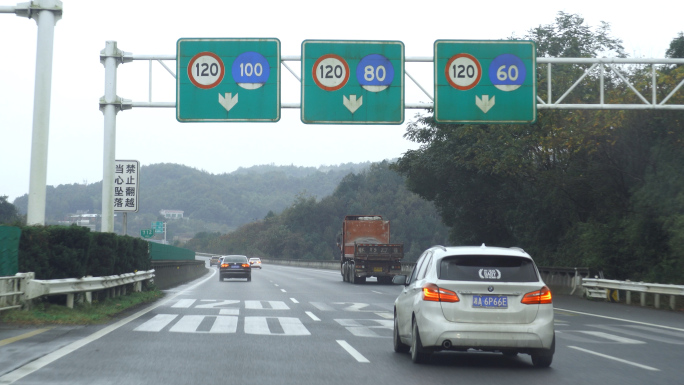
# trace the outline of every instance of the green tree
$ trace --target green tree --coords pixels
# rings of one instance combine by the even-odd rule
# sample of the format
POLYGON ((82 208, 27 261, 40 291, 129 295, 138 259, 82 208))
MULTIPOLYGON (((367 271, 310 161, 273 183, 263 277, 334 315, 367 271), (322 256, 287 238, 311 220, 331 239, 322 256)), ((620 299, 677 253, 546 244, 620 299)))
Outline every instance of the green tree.
MULTIPOLYGON (((682 259, 673 247, 681 246, 684 207, 679 207, 684 161, 680 156, 683 136, 681 113, 674 111, 634 111, 628 112, 543 110, 534 125, 437 125, 428 114, 409 124, 405 137, 421 145, 418 150, 409 151, 392 167, 406 177, 408 189, 435 203, 446 224, 451 227, 450 240, 457 244, 491 243, 506 246, 520 246, 531 252, 540 265, 585 266, 604 271, 611 278, 652 279, 670 282, 682 280, 682 259)), ((615 56, 624 56, 620 40, 610 36, 609 26, 604 23, 597 29, 588 28, 580 16, 559 13, 555 23, 530 30, 526 38, 537 41, 540 56, 569 57, 595 57, 611 51, 615 56)), ((595 75, 590 74, 565 98, 571 103, 596 103, 599 94, 595 75)), ((554 66, 554 96, 562 93, 586 70, 586 66, 574 65, 566 67, 554 66)), ((633 102, 634 95, 613 72, 604 78, 609 102, 633 102)), ((664 69, 658 92, 668 94, 681 80, 681 73, 664 69)), ((636 68, 623 73, 639 90, 649 91, 646 71, 636 68)), ((546 67, 538 70, 540 90, 545 90, 546 67)))
POLYGON ((0 196, 0 224, 12 224, 17 222, 20 218, 16 206, 9 202, 8 201, 8 196, 0 196))

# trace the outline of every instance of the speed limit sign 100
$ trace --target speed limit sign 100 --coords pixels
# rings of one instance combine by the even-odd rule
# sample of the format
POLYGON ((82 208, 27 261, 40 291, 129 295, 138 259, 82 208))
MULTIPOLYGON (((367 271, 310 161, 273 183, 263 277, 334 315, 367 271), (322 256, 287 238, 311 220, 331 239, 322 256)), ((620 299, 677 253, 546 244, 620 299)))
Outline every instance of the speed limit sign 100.
POLYGON ((447 62, 445 69, 446 78, 449 84, 454 88, 460 90, 468 90, 474 88, 480 81, 482 74, 482 69, 478 60, 472 55, 465 53, 461 53, 451 57, 447 62))

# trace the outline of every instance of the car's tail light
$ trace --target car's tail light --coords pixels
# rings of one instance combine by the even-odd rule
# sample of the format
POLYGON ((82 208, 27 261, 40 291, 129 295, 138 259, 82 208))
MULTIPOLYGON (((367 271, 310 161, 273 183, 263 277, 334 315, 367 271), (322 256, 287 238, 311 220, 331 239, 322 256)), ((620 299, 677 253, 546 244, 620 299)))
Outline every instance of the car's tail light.
POLYGON ((459 302, 460 300, 458 296, 455 292, 439 287, 434 284, 430 283, 423 286, 423 300, 427 301, 446 302, 459 302))
POLYGON ((541 289, 536 291, 530 292, 524 295, 520 303, 527 304, 548 304, 552 303, 552 293, 548 287, 545 286, 541 289))
POLYGON ((226 263, 222 264, 221 263, 221 267, 226 268, 224 267, 229 267, 229 264, 224 264, 226 263))
POLYGON ((242 264, 241 266, 244 268, 249 267, 251 266, 248 264, 242 264))

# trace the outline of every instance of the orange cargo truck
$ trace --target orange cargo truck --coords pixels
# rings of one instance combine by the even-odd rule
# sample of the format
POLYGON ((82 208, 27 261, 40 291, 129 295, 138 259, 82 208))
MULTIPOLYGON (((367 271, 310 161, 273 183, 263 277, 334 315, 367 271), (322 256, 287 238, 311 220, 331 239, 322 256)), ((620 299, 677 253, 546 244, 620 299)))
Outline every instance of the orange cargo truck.
POLYGON ((390 221, 383 220, 381 216, 373 215, 350 215, 345 217, 342 226, 342 233, 337 236, 337 245, 340 251, 341 274, 344 281, 356 284, 365 282, 367 277, 376 277, 378 282, 384 284, 391 283, 393 276, 401 274, 401 261, 403 257, 403 244, 390 244, 390 221))

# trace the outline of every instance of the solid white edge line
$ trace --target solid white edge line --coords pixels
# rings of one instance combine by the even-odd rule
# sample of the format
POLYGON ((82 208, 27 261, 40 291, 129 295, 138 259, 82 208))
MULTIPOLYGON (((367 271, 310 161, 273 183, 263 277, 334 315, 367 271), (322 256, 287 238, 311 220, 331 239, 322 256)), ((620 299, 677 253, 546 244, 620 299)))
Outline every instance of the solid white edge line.
POLYGON ((0 384, 11 384, 57 360, 102 337, 134 320, 156 308, 169 302, 178 296, 187 291, 191 290, 209 280, 216 274, 216 270, 213 270, 211 275, 203 280, 152 305, 124 319, 102 329, 88 336, 44 356, 0 377, 0 384))
POLYGON ((304 312, 314 321, 321 321, 318 317, 311 312, 309 311, 304 312))
POLYGON ((563 311, 577 314, 590 316, 607 319, 620 321, 628 323, 638 324, 643 325, 655 327, 667 329, 684 332, 684 329, 655 324, 643 322, 624 319, 613 317, 605 316, 589 313, 570 310, 557 308, 553 308, 556 310, 563 311))
POLYGON ((585 349, 574 346, 567 346, 570 348, 584 352, 590 354, 605 358, 619 362, 638 367, 644 369, 652 371, 660 371, 659 369, 626 360, 611 356, 600 353, 585 349))
POLYGON ((367 359, 344 340, 337 340, 337 343, 343 348, 354 358, 359 362, 362 363, 367 363, 371 362, 367 359))

